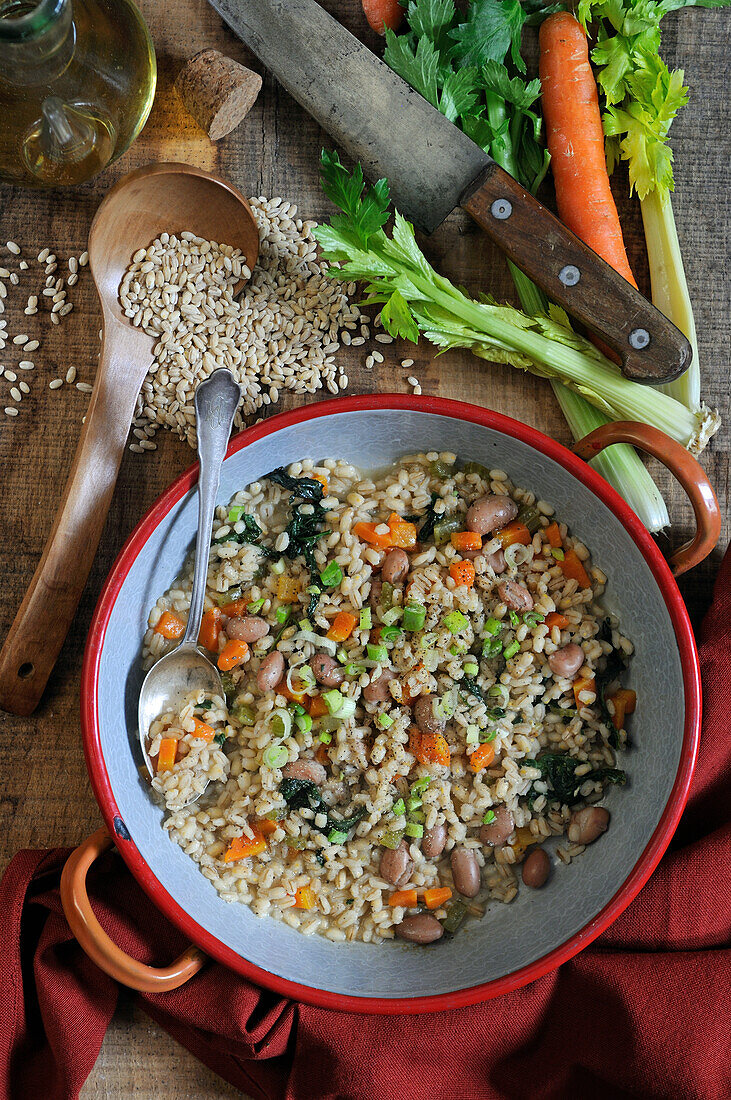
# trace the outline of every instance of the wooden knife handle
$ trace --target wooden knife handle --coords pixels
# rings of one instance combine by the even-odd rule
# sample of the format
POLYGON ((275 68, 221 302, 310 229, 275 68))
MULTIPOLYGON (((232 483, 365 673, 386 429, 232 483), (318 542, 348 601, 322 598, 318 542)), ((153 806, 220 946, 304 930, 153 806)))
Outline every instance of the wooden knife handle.
POLYGON ((106 369, 104 359, 114 354, 108 339, 99 364, 94 389, 70 474, 44 552, 0 653, 0 708, 18 715, 29 715, 38 704, 68 631, 87 580, 108 512, 133 414, 136 394, 119 394, 123 387, 115 386, 113 373, 106 369))
POLYGON ((687 370, 692 358, 692 349, 686 337, 637 290, 569 230, 503 169, 493 162, 481 175, 470 192, 462 197, 460 204, 516 265, 530 277, 549 297, 616 351, 621 360, 623 375, 637 382, 658 384, 673 380, 687 370))

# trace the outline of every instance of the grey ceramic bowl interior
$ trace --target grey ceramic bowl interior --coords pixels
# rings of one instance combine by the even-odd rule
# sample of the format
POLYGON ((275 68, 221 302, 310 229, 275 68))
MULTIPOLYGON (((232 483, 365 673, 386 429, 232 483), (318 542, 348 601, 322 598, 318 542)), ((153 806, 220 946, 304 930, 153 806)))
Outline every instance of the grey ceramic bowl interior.
POLYGON ((632 749, 621 762, 631 777, 626 788, 610 788, 606 801, 613 818, 607 834, 569 868, 557 863, 549 885, 539 892, 522 889, 512 905, 491 905, 483 921, 470 923, 458 936, 425 950, 398 943, 336 945, 318 936, 304 937, 274 919, 257 919, 247 907, 223 902, 189 857, 163 832, 161 811, 154 806, 140 777, 135 715, 141 681, 140 644, 150 607, 173 581, 192 542, 196 523, 196 493, 188 492, 154 530, 131 567, 112 610, 101 655, 98 693, 99 733, 112 790, 130 838, 162 886, 189 916, 234 952, 268 972, 306 987, 368 998, 415 998, 461 990, 508 975, 559 947, 593 920, 625 882, 658 825, 676 777, 683 739, 685 703, 678 643, 663 596, 642 554, 612 510, 553 459, 523 441, 477 424, 420 411, 363 409, 294 424, 245 446, 224 462, 219 500, 224 503, 239 489, 271 469, 304 458, 344 457, 363 468, 380 468, 413 451, 444 450, 507 471, 513 480, 555 505, 557 513, 592 550, 594 562, 609 576, 605 605, 616 613, 637 647, 628 682, 639 693, 632 749))

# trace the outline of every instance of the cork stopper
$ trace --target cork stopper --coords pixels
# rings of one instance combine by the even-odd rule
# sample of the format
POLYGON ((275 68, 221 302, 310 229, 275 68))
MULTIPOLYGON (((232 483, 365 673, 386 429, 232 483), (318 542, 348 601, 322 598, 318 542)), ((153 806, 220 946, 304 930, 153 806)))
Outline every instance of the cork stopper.
POLYGON ((234 130, 248 113, 256 100, 262 85, 262 77, 214 49, 205 49, 189 60, 176 78, 175 86, 187 110, 213 141, 219 140, 234 130))

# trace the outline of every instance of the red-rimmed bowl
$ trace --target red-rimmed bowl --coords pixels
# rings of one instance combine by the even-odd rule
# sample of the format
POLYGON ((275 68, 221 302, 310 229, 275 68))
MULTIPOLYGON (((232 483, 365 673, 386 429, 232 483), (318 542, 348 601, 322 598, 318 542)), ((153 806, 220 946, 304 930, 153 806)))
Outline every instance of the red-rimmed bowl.
POLYGON ((558 868, 544 891, 521 891, 513 904, 491 906, 483 920, 469 924, 455 937, 424 950, 405 944, 335 944, 319 936, 304 937, 280 921, 256 918, 247 907, 224 902, 196 866, 162 829, 162 814, 140 777, 135 716, 141 679, 140 646, 151 604, 171 585, 195 536, 195 466, 179 477, 140 522, 117 559, 100 598, 87 643, 82 684, 82 728, 88 768, 106 826, 71 857, 62 884, 64 907, 78 937, 91 956, 114 976, 139 989, 170 989, 198 970, 206 954, 264 986, 302 1000, 333 1008, 376 1013, 424 1012, 485 1000, 530 982, 580 951, 621 913, 649 877, 671 839, 686 800, 697 749, 701 708, 698 660, 687 614, 673 576, 705 557, 718 537, 719 513, 713 492, 698 463, 661 433, 633 424, 606 425, 576 446, 582 458, 527 426, 486 409, 443 399, 386 395, 333 400, 276 416, 232 439, 222 473, 220 502, 271 469, 303 458, 343 457, 364 468, 384 467, 410 451, 450 450, 467 459, 507 470, 514 481, 554 504, 559 516, 592 549, 593 559, 609 576, 604 604, 617 614, 637 649, 629 673, 639 701, 633 721, 633 744, 623 763, 631 779, 624 789, 611 788, 606 800, 613 816, 611 829, 573 865, 558 868), (138 881, 162 912, 189 936, 194 946, 170 967, 156 971, 124 956, 107 938, 93 916, 82 884, 88 864, 111 838, 138 881), (667 563, 633 512, 585 461, 607 445, 624 439, 660 457, 679 477, 692 499, 698 523, 696 537, 667 563))

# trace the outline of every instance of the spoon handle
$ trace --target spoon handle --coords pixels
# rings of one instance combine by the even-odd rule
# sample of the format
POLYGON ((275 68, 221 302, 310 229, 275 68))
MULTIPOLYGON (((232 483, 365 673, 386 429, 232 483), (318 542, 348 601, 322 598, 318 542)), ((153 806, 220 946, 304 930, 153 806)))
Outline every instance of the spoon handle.
POLYGON ((197 644, 203 612, 211 538, 221 467, 226 451, 236 410, 241 397, 240 389, 229 369, 219 368, 197 387, 195 397, 197 444, 200 465, 198 485, 199 508, 193 584, 187 626, 181 645, 188 643, 197 644))

